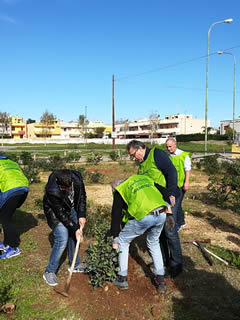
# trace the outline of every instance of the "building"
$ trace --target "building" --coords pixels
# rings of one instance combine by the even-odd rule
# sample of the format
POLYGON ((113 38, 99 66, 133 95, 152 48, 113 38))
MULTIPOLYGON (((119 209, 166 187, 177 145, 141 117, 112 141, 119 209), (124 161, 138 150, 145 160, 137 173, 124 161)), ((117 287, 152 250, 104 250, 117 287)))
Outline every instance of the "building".
MULTIPOLYGON (((225 134, 227 129, 229 128, 233 128, 233 120, 223 120, 221 121, 220 122, 220 134, 223 135, 225 134)), ((236 118, 238 119, 235 119, 234 124, 234 129, 236 133, 236 135, 240 134, 240 118, 236 118)))
POLYGON ((49 123, 43 122, 36 123, 38 122, 28 124, 27 127, 27 134, 28 138, 34 139, 41 138, 60 138, 61 136, 61 124, 59 120, 52 120, 49 123))
POLYGON ((25 120, 24 122, 22 117, 15 116, 10 116, 11 124, 11 137, 15 139, 22 139, 27 137, 27 125, 26 121, 25 120))
MULTIPOLYGON (((192 115, 180 114, 176 114, 174 115, 168 115, 162 120, 159 116, 152 118, 138 119, 132 122, 130 122, 127 120, 119 124, 115 124, 115 130, 118 138, 126 139, 141 138, 159 138, 167 136, 175 136, 181 134, 186 134, 203 133, 205 129, 205 119, 193 119, 192 115)), ((210 122, 208 119, 208 127, 210 126, 210 122)))

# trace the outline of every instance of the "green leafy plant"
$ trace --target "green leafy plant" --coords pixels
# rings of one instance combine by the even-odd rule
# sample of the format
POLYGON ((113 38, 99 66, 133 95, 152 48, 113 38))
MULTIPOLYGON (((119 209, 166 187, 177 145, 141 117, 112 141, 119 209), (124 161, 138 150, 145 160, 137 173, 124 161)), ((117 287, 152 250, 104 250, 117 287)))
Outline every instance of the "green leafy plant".
POLYGON ((239 270, 240 268, 240 254, 236 254, 233 252, 231 252, 232 256, 232 265, 238 268, 239 270))
POLYGON ((38 209, 42 210, 43 208, 43 199, 42 198, 39 198, 35 199, 34 203, 34 207, 37 209, 38 209))
POLYGON ((79 161, 81 157, 81 155, 77 152, 68 152, 65 157, 66 161, 68 162, 79 161))
POLYGON ((97 165, 102 159, 102 154, 100 153, 93 153, 87 156, 87 162, 90 163, 97 165))
POLYGON ((85 261, 88 269, 89 273, 90 282, 94 288, 99 287, 103 287, 103 284, 108 281, 113 281, 116 277, 117 272, 118 268, 118 261, 117 257, 118 253, 116 250, 112 249, 112 242, 113 238, 109 234, 110 223, 106 219, 98 218, 95 225, 93 227, 95 238, 94 243, 90 245, 87 251, 87 257, 85 261))
POLYGON ((20 158, 21 160, 23 165, 29 165, 31 164, 33 160, 32 156, 30 152, 23 151, 22 153, 21 151, 20 158))
POLYGON ((105 175, 99 172, 89 172, 88 174, 88 178, 89 182, 94 183, 99 183, 103 182, 104 176, 105 175))
POLYGON ((218 173, 221 167, 221 166, 218 161, 219 155, 217 154, 215 155, 207 156, 200 160, 200 161, 197 166, 198 166, 198 169, 203 168, 203 169, 208 175, 213 174, 214 174, 218 173))
POLYGON ((4 277, 1 273, 0 280, 0 304, 4 304, 8 302, 13 298, 14 294, 13 284, 13 280, 12 280, 8 277, 5 275, 4 277))
POLYGON ((39 170, 30 166, 31 165, 26 165, 22 170, 24 174, 28 179, 30 184, 35 183, 40 183, 40 179, 38 175, 39 174, 39 170))
POLYGON ((112 151, 109 153, 109 157, 114 161, 116 161, 120 158, 118 153, 114 151, 112 151))

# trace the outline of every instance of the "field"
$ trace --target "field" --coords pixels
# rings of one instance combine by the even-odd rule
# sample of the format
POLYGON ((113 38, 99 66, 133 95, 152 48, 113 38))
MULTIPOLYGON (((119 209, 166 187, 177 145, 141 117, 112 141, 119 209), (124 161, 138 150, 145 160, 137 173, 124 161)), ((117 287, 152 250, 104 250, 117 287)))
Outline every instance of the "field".
MULTIPOLYGON (((184 260, 184 272, 174 280, 167 280, 168 288, 166 297, 159 296, 152 283, 151 259, 145 246, 144 235, 131 244, 129 263, 129 290, 121 291, 111 283, 105 283, 104 288, 94 289, 89 283, 88 275, 82 274, 73 274, 69 297, 65 298, 55 292, 52 287, 47 286, 42 277, 46 264, 47 266, 52 240, 52 234, 47 224, 41 208, 41 200, 49 172, 40 173, 41 182, 30 186, 29 196, 21 209, 16 212, 15 220, 21 239, 20 248, 23 254, 8 260, 0 260, 1 266, 0 297, 9 296, 8 300, 16 305, 16 311, 11 315, 0 312, 0 319, 80 319, 84 320, 137 319, 186 320, 190 319, 201 320, 240 319, 240 270, 232 265, 228 266, 213 258, 214 264, 210 266, 196 247, 191 242, 195 240, 210 239, 211 244, 205 242, 205 246, 225 259, 231 257, 232 252, 237 256, 240 252, 240 216, 232 211, 219 209, 207 201, 207 192, 208 176, 196 168, 192 170, 190 191, 186 195, 183 205, 186 216, 186 226, 179 232, 182 245, 184 260)), ((101 172, 104 176, 103 182, 96 184, 86 182, 86 188, 89 208, 90 212, 101 212, 101 207, 110 209, 112 201, 110 182, 118 178, 125 178, 136 172, 137 168, 132 162, 127 161, 123 163, 115 162, 101 163, 97 165, 89 164, 80 164, 89 172, 101 172)), ((67 261, 66 256, 58 272, 59 286, 63 287, 68 275, 67 268, 67 261)), ((94 239, 85 237, 80 249, 80 257, 84 260, 88 246, 94 239)))

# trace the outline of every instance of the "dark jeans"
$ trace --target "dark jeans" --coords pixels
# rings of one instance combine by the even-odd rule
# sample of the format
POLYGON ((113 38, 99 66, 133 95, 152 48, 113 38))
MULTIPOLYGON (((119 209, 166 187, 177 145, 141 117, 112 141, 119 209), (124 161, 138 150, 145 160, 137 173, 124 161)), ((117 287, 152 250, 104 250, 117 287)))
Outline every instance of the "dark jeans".
POLYGON ((10 247, 15 248, 19 246, 20 240, 18 235, 17 234, 15 226, 12 221, 12 219, 13 215, 17 208, 18 208, 23 204, 27 197, 27 192, 11 197, 8 199, 0 210, 0 223, 2 224, 4 235, 4 241, 3 241, 5 245, 9 245, 10 247))
POLYGON ((182 264, 182 253, 180 241, 177 229, 178 230, 176 222, 177 220, 177 216, 179 204, 181 200, 181 195, 182 193, 180 189, 180 195, 176 198, 176 202, 174 207, 172 209, 173 216, 175 221, 175 226, 172 231, 167 230, 166 225, 165 225, 162 232, 160 236, 160 244, 163 258, 164 264, 167 267, 173 268, 178 266, 182 264))
POLYGON ((183 225, 185 224, 185 219, 184 212, 182 208, 182 203, 185 193, 182 186, 182 188, 180 188, 180 197, 178 210, 177 215, 177 223, 179 228, 183 225))

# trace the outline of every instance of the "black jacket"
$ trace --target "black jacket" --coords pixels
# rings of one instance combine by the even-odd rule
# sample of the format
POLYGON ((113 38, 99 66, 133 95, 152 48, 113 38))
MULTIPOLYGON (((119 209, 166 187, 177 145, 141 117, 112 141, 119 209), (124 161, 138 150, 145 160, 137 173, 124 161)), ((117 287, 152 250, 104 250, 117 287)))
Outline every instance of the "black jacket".
MULTIPOLYGON (((51 229, 54 229, 56 225, 60 222, 69 229, 74 232, 79 228, 79 224, 76 224, 72 219, 71 215, 72 207, 70 202, 67 196, 65 191, 61 190, 56 182, 56 171, 53 171, 49 177, 45 190, 45 193, 43 199, 43 206, 44 212, 46 216, 48 224, 51 229)), ((82 217, 86 217, 86 196, 85 187, 82 178, 81 173, 75 170, 71 170, 73 180, 74 196, 74 209, 76 210, 78 218, 82 217)))

